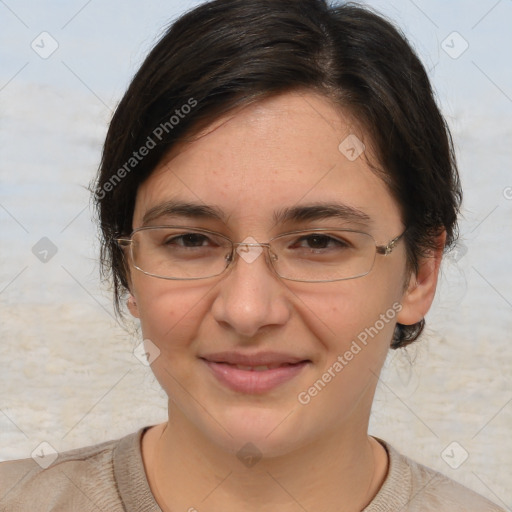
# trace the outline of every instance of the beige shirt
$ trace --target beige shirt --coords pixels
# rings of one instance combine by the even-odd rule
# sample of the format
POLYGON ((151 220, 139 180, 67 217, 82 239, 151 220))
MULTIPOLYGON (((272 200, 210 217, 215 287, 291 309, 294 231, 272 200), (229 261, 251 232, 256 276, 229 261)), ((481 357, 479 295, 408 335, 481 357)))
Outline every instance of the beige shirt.
MULTIPOLYGON (((142 460, 141 439, 147 427, 121 439, 62 453, 45 471, 32 459, 5 462, 0 465, 0 512, 161 512, 148 484, 142 460)), ((479 495, 437 472, 406 458, 386 443, 379 440, 389 453, 389 470, 383 485, 376 496, 362 512, 506 512, 479 495)), ((197 505, 198 512, 205 509, 197 505)), ((190 510, 194 510, 193 503, 190 510)))

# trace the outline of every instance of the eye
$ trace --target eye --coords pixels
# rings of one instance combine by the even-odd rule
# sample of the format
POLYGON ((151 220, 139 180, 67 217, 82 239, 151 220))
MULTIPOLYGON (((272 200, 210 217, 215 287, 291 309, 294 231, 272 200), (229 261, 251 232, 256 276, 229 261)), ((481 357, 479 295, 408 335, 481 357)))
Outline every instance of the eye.
POLYGON ((301 247, 315 250, 328 249, 339 249, 350 248, 351 246, 348 242, 344 240, 339 238, 335 238, 326 234, 322 234, 312 233, 301 237, 296 241, 294 245, 301 247))
POLYGON ((175 245, 183 247, 202 247, 209 244, 207 243, 212 241, 205 235, 197 233, 188 233, 180 235, 169 237, 165 240, 164 239, 164 244, 169 246, 171 245, 175 245))

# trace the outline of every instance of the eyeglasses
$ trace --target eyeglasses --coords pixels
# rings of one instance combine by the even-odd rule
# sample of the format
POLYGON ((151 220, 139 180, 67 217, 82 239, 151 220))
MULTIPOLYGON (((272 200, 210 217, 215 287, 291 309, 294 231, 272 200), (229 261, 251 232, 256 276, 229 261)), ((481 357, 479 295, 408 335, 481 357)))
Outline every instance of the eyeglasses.
POLYGON ((366 275, 372 270, 377 253, 385 256, 391 253, 406 231, 394 238, 385 245, 377 245, 371 234, 347 229, 311 229, 287 232, 273 238, 267 243, 259 243, 252 238, 246 238, 244 242, 234 242, 222 234, 204 229, 200 229, 177 226, 151 226, 135 229, 129 237, 115 239, 121 247, 129 248, 132 264, 138 270, 150 276, 172 280, 191 280, 204 279, 220 275, 236 260, 236 253, 247 262, 252 263, 267 248, 267 261, 274 272, 283 279, 304 282, 330 282, 358 278, 366 275))

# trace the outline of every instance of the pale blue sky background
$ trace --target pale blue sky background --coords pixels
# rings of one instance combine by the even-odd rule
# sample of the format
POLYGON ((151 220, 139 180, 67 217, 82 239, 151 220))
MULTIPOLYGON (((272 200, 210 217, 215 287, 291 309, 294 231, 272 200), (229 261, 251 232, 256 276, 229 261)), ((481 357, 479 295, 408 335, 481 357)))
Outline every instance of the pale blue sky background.
MULTIPOLYGON (((200 3, 192 0, 178 1, 151 0, 147 1, 121 0, 41 1, 4 0, 0 4, 0 49, 1 75, 4 81, 17 72, 24 63, 29 61, 30 65, 19 78, 52 84, 58 81, 63 86, 76 87, 76 80, 61 64, 62 59, 79 74, 92 89, 107 100, 121 91, 142 57, 151 46, 162 27, 179 13, 200 3), (58 52, 48 62, 40 61, 27 44, 43 30, 51 33, 60 44, 58 52)), ((489 91, 484 77, 475 72, 473 61, 511 97, 512 91, 506 87, 512 84, 512 59, 510 53, 512 46, 512 2, 508 0, 491 0, 477 1, 375 0, 367 3, 392 18, 402 27, 415 45, 429 67, 440 62, 434 75, 446 90, 468 99, 479 100, 482 93, 488 93, 488 100, 492 101, 499 97, 489 91), (457 31, 469 42, 469 49, 463 57, 454 61, 441 52, 440 42, 453 31, 457 31), (442 82, 449 77, 449 83, 442 82)))

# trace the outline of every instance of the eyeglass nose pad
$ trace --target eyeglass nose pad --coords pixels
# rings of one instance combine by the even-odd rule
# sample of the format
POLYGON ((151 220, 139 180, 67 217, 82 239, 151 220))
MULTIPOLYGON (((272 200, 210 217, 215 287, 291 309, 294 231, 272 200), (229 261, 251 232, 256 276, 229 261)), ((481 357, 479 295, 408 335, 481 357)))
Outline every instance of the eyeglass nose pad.
MULTIPOLYGON (((234 260, 236 258, 235 253, 238 253, 239 251, 233 248, 233 250, 225 255, 226 266, 229 266, 234 260)), ((261 247, 266 247, 269 249, 268 252, 269 257, 271 261, 271 263, 278 261, 278 255, 273 252, 271 248, 267 245, 265 244, 261 244, 261 247)), ((246 250, 242 249, 241 251, 244 252, 248 252, 249 246, 249 244, 243 244, 244 245, 246 250)), ((240 248, 242 244, 240 244, 239 247, 240 248)), ((254 245, 258 245, 256 244, 251 244, 254 245)))

